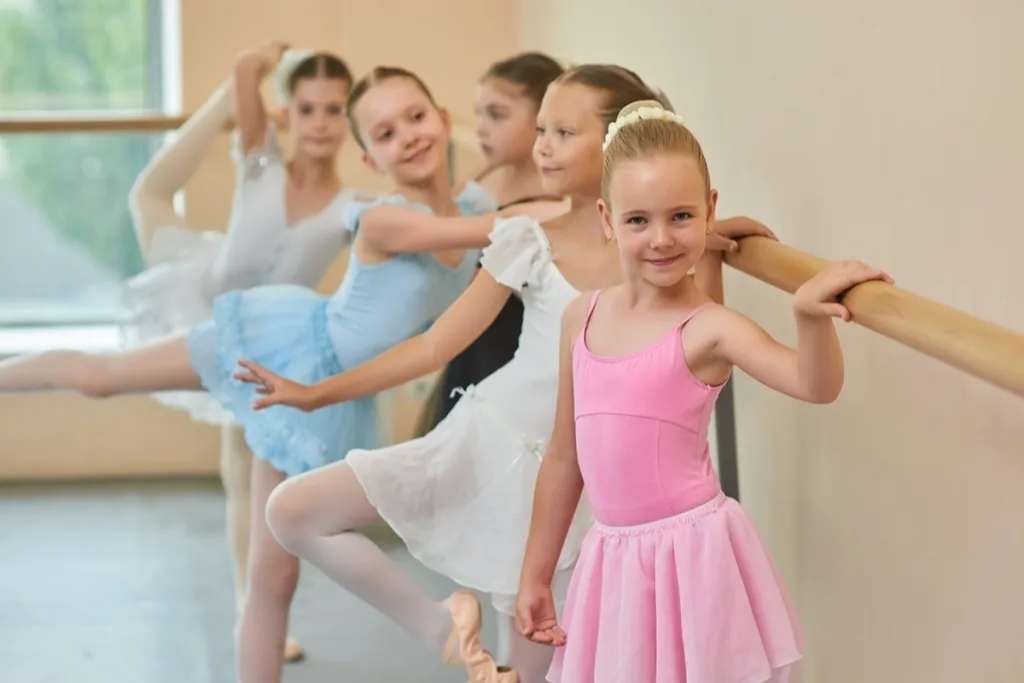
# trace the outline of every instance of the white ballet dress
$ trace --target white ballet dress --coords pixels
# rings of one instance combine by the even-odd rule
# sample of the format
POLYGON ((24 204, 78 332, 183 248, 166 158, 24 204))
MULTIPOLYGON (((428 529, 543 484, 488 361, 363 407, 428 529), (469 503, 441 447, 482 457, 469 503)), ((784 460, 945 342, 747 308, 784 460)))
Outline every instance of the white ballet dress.
MULTIPOLYGON (((170 335, 182 333, 212 316, 214 298, 227 292, 267 284, 294 284, 315 288, 339 253, 352 239, 351 219, 356 205, 372 203, 373 197, 344 188, 323 210, 288 225, 285 202, 287 169, 273 124, 268 129, 264 144, 242 155, 238 136, 234 138, 232 155, 236 163, 236 184, 228 231, 197 231, 177 226, 161 227, 154 234, 147 259, 151 267, 128 281, 123 290, 131 318, 122 327, 122 345, 129 348, 170 335)), ((232 423, 232 414, 206 392, 177 391, 152 394, 162 403, 187 411, 196 420, 216 424, 232 423)))
MULTIPOLYGON (((566 306, 579 295, 554 265, 549 240, 534 219, 528 217, 498 218, 480 263, 495 279, 523 298, 524 314, 519 346, 512 360, 479 383, 462 389, 463 396, 437 428, 421 438, 380 449, 351 451, 346 457, 373 506, 423 564, 464 586, 491 593, 495 608, 512 615, 530 523, 534 490, 542 456, 554 422, 557 389, 561 317, 566 306)), ((554 585, 565 589, 582 540, 592 520, 584 502, 580 507, 564 545, 554 585)))

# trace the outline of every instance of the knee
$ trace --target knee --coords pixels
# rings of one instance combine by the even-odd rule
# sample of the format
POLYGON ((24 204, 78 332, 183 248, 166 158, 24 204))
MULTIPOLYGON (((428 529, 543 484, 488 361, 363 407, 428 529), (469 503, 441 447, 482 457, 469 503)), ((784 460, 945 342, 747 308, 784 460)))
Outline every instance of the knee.
POLYGON ((277 553, 274 557, 256 558, 250 570, 250 575, 246 601, 266 599, 276 603, 288 603, 294 594, 299 579, 299 564, 296 557, 277 553))
POLYGON ((266 517, 268 525, 275 537, 282 546, 291 552, 300 555, 304 539, 308 538, 310 534, 308 513, 301 496, 294 485, 294 479, 290 479, 278 485, 272 492, 268 500, 266 508, 266 517))

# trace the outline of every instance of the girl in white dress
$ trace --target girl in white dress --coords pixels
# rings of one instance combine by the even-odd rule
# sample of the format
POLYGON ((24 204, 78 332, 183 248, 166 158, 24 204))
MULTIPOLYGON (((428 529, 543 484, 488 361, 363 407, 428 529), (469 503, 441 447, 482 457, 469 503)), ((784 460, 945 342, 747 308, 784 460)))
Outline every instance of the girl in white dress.
MULTIPOLYGON (((344 105, 354 79, 343 61, 330 53, 288 50, 280 43, 273 43, 240 56, 234 76, 223 83, 142 171, 131 192, 130 201, 137 237, 150 268, 126 283, 126 299, 134 317, 122 328, 126 346, 133 347, 184 331, 212 316, 213 299, 224 292, 272 283, 288 283, 315 287, 351 236, 350 205, 358 199, 354 191, 343 188, 335 164, 346 137, 344 105), (234 114, 238 124, 231 151, 236 163, 236 185, 228 231, 198 231, 187 228, 185 218, 175 209, 174 198, 197 170, 210 148, 234 114), (296 142, 293 157, 286 160, 259 91, 260 82, 275 66, 274 85, 282 110, 280 118, 296 142)), ((251 453, 231 413, 207 393, 178 391, 153 394, 162 403, 185 410, 196 420, 221 426, 221 478, 225 489, 227 532, 234 570, 236 605, 240 609, 244 598, 249 540, 251 453)), ((289 637, 285 650, 286 661, 298 660, 304 652, 297 642, 289 637)))
MULTIPOLYGON (((430 329, 357 368, 313 385, 301 385, 248 362, 240 377, 256 384, 263 395, 256 408, 282 403, 307 410, 369 394, 436 370, 466 347, 488 326, 511 295, 522 296, 525 312, 519 347, 513 360, 476 386, 467 387, 464 397, 434 431, 419 439, 383 449, 351 451, 346 460, 289 480, 275 490, 268 504, 268 522, 281 544, 319 567, 329 576, 406 627, 448 659, 451 600, 440 604, 416 586, 359 530, 383 520, 403 538, 414 557, 462 585, 488 592, 502 617, 504 640, 501 658, 530 683, 542 681, 552 654, 510 628, 540 456, 553 424, 557 382, 558 339, 563 310, 580 292, 612 285, 619 280, 617 250, 604 239, 595 203, 600 193, 603 136, 608 125, 628 102, 656 97, 635 74, 619 67, 591 65, 570 70, 549 87, 540 109, 534 153, 547 192, 571 198, 569 213, 541 224, 526 216, 497 220, 482 259, 482 270, 467 290, 430 329)), ((478 644, 479 607, 463 623, 465 639, 477 648, 468 667, 471 681, 513 681, 478 644)), ((567 581, 590 519, 582 510, 558 563, 559 574, 567 581)), ((702 259, 699 276, 705 291, 720 296, 720 252, 702 259)), ((751 220, 735 219, 717 225, 725 236, 771 233, 751 220)), ((471 603, 475 598, 462 594, 459 600, 471 603)))

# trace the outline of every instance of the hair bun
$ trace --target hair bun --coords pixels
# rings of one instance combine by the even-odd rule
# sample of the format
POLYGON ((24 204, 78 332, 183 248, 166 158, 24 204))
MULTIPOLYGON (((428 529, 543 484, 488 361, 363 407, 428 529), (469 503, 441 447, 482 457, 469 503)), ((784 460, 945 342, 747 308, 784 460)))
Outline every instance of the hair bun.
POLYGON ((637 123, 642 120, 662 120, 671 122, 685 128, 685 123, 682 117, 674 112, 662 106, 661 102, 654 100, 640 100, 629 103, 621 109, 615 121, 609 125, 603 145, 603 151, 607 149, 619 131, 628 126, 637 123))
POLYGON ((620 110, 616 118, 616 122, 622 121, 625 117, 642 108, 654 108, 669 111, 659 100, 638 100, 628 104, 620 110))

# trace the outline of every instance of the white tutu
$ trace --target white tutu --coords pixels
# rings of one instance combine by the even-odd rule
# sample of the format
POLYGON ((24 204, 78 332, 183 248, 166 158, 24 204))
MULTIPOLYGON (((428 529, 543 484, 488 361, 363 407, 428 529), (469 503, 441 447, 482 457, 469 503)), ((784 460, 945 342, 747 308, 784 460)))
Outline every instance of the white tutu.
MULTIPOLYGON (((212 298, 205 290, 204 283, 224 240, 224 233, 212 231, 200 232, 171 226, 155 231, 151 244, 149 261, 155 265, 126 282, 122 290, 131 321, 121 326, 122 346, 132 348, 172 335, 185 333, 196 324, 212 316, 212 298)), ((168 406, 185 411, 195 420, 211 424, 230 424, 233 420, 231 412, 204 391, 175 391, 152 393, 153 398, 168 406)))
MULTIPOLYGON (((461 400, 435 429, 422 438, 382 449, 352 451, 347 459, 376 510, 404 540, 411 553, 427 566, 465 586, 492 593, 496 609, 512 614, 530 524, 535 484, 546 441, 553 427, 557 388, 558 343, 562 311, 577 294, 553 265, 545 234, 531 218, 498 219, 481 263, 497 280, 523 295, 524 317, 519 347, 513 359, 478 385, 467 388, 461 400)), ((592 517, 582 503, 562 551, 555 595, 561 597, 592 517)))
MULTIPOLYGON (((237 176, 230 223, 227 232, 210 231, 200 232, 172 225, 155 230, 146 259, 151 267, 125 283, 124 296, 132 319, 122 327, 122 344, 129 349, 170 335, 185 333, 212 316, 214 298, 224 293, 266 284, 294 284, 314 288, 343 248, 351 241, 353 217, 374 198, 345 189, 320 211, 289 226, 284 202, 287 173, 275 129, 270 125, 264 144, 242 156, 237 135, 233 150, 237 176)), ((153 394, 161 403, 187 411, 195 420, 215 424, 232 423, 232 413, 204 392, 175 391, 153 394)))

